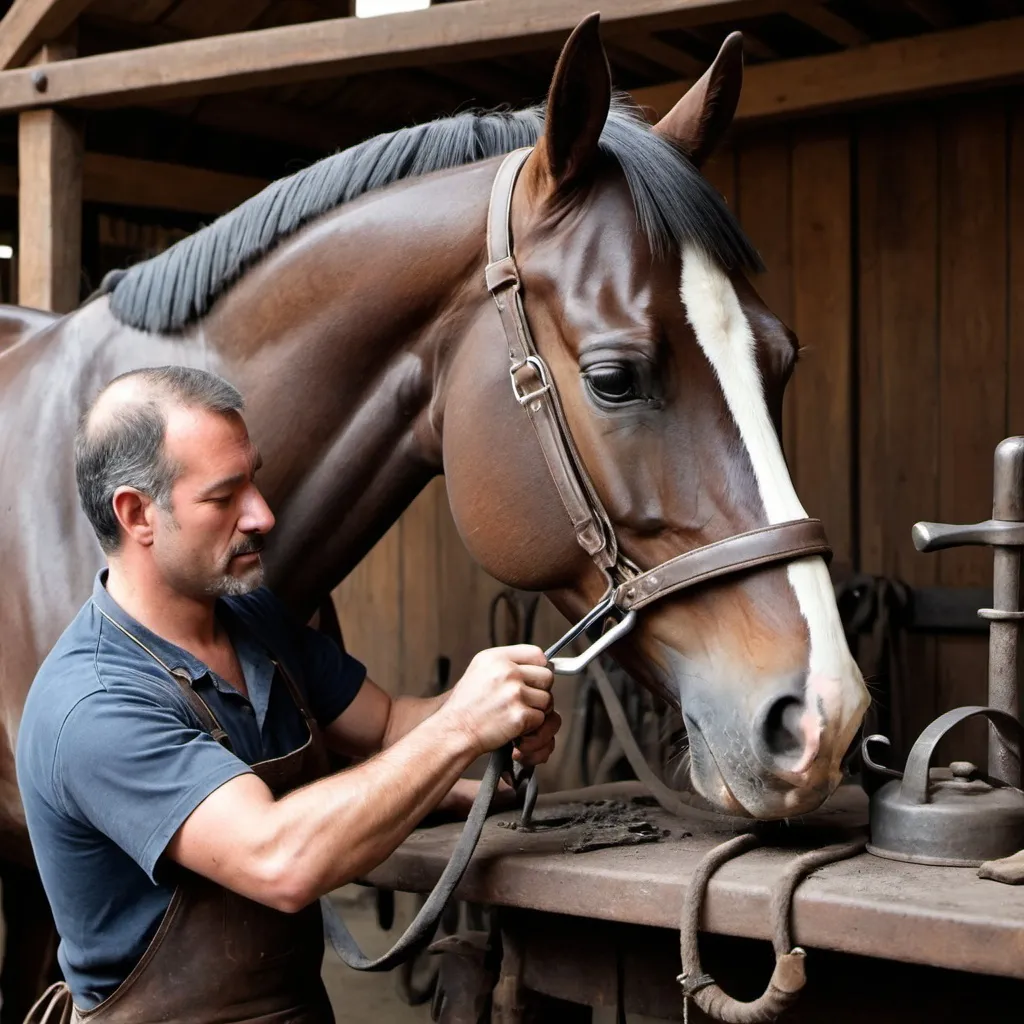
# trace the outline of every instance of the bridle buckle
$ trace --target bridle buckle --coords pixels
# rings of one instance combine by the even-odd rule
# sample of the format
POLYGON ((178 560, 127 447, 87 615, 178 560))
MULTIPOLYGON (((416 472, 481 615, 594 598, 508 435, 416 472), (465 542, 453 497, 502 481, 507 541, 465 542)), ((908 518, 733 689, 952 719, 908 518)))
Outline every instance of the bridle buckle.
POLYGON ((509 372, 514 396, 519 404, 524 407, 536 398, 551 391, 551 384, 545 363, 540 356, 532 355, 510 366, 509 372), (530 391, 523 391, 516 374, 527 366, 532 367, 540 382, 539 386, 530 391))

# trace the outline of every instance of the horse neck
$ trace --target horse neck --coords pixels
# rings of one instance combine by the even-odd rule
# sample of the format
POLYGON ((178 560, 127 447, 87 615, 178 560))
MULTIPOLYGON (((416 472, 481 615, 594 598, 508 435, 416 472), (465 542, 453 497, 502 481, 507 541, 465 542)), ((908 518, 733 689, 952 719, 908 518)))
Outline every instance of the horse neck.
POLYGON ((267 547, 268 582, 296 611, 309 612, 355 566, 432 477, 440 473, 444 380, 461 338, 487 298, 482 275, 487 197, 494 168, 476 165, 397 186, 346 205, 294 237, 241 280, 204 324, 205 340, 218 348, 229 372, 247 398, 246 418, 265 459, 260 484, 279 520, 267 547))

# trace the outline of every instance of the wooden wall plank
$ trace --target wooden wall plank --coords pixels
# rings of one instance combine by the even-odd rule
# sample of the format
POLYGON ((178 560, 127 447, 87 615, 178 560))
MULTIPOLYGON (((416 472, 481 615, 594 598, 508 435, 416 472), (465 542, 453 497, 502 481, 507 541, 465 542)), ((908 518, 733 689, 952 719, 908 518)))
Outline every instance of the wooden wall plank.
POLYGON ((441 604, 438 533, 439 502, 446 503, 443 478, 438 477, 429 484, 402 516, 399 522, 401 541, 401 581, 402 631, 399 640, 402 665, 401 672, 402 693, 421 695, 428 693, 436 676, 436 662, 440 652, 440 634, 441 604))
POLYGON ((800 496, 810 515, 822 518, 833 547, 836 567, 851 566, 854 557, 851 478, 851 360, 852 352, 850 139, 845 125, 827 129, 813 129, 797 137, 792 152, 792 221, 794 293, 793 326, 807 352, 797 369, 791 388, 794 442, 790 457, 800 496))
POLYGON ((438 576, 440 613, 439 622, 439 648, 451 661, 452 681, 461 676, 475 652, 470 638, 468 624, 471 619, 482 617, 486 619, 486 608, 474 608, 476 574, 480 571, 469 556, 458 532, 448 506, 447 491, 439 494, 437 526, 438 535, 438 576))
MULTIPOLYGON (((859 487, 861 568, 867 573, 900 579, 911 585, 934 585, 938 580, 938 560, 916 553, 910 538, 914 521, 939 517, 938 190, 938 132, 935 110, 912 108, 892 113, 874 113, 863 118, 858 143, 859 231, 859 487)), ((936 640, 917 636, 906 640, 907 677, 895 680, 898 688, 876 713, 879 728, 893 739, 895 764, 922 729, 937 715, 936 640)))
POLYGON ((366 664, 371 678, 393 696, 401 693, 402 678, 401 639, 402 634, 401 573, 401 526, 396 523, 333 593, 346 649, 366 664))
MULTIPOLYGON (((997 97, 951 101, 944 112, 941 143, 940 255, 940 517, 947 522, 966 522, 987 517, 991 513, 993 449, 1006 432, 1007 314, 1007 232, 1006 161, 1007 114, 1004 103, 997 97)), ((961 704, 985 703, 985 645, 973 639, 944 639, 939 645, 939 706, 941 711, 961 704)), ((979 549, 961 549, 938 554, 940 583, 955 586, 987 585, 991 579, 991 552, 979 549)), ((971 722, 969 740, 952 744, 959 756, 985 764, 985 725, 971 722)))
MULTIPOLYGON (((788 131, 744 142, 738 149, 737 172, 737 210, 743 227, 761 255, 767 271, 752 282, 771 311, 789 326, 793 323, 792 227, 790 205, 791 163, 788 131)), ((795 405, 788 390, 783 407, 783 446, 787 455, 795 446, 795 405)), ((794 476, 794 485, 800 486, 794 476)))
POLYGON ((736 150, 730 145, 715 152, 706 162, 701 169, 704 176, 721 194, 725 199, 728 205, 735 211, 737 202, 737 163, 736 150))

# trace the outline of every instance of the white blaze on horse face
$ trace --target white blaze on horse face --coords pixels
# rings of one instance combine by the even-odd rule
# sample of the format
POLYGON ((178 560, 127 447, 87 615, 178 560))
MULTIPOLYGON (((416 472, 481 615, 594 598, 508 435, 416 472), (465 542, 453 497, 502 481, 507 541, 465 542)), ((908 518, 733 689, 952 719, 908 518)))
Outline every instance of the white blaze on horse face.
MULTIPOLYGON (((769 525, 802 518, 807 515, 795 492, 767 406, 761 376, 757 366, 754 335, 728 275, 708 257, 693 247, 685 248, 682 261, 681 298, 697 340, 713 368, 750 459, 769 525)), ((812 693, 823 706, 818 708, 840 728, 866 706, 866 691, 845 639, 827 567, 820 557, 811 557, 790 563, 786 572, 809 631, 808 702, 813 708, 812 693)))

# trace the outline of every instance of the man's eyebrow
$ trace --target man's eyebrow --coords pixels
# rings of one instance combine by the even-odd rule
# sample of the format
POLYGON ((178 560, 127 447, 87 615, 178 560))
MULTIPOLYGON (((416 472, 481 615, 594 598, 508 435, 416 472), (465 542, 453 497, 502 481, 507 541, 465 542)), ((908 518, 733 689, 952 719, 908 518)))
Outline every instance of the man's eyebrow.
POLYGON ((199 495, 201 501, 220 489, 232 487, 244 482, 257 472, 263 465, 262 455, 256 446, 252 445, 250 451, 250 461, 252 467, 249 474, 239 473, 221 479, 203 489, 199 495))

